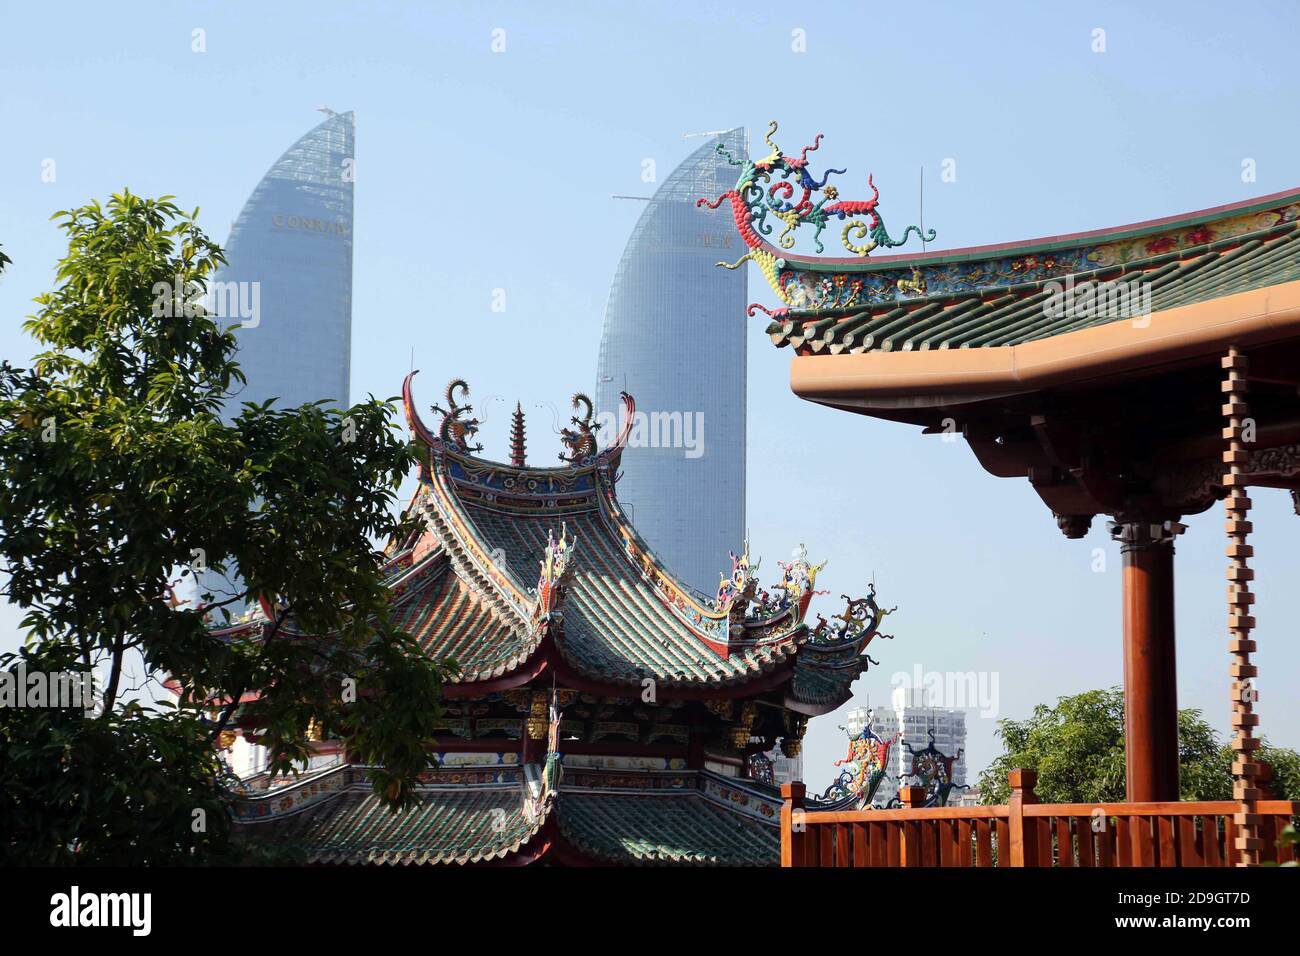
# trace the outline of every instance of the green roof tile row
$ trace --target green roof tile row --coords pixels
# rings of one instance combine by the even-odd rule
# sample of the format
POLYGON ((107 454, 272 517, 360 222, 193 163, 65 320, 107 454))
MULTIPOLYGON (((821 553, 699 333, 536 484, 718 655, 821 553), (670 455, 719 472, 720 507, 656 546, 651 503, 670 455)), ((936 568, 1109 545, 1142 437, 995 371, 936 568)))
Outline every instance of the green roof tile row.
POLYGON ((394 609, 394 624, 414 636, 430 658, 455 660, 461 670, 454 680, 461 682, 488 679, 511 669, 531 655, 537 645, 536 635, 525 633, 497 615, 452 571, 445 569, 441 575, 427 582, 394 609))
MULTIPOLYGON (((663 602, 628 559, 620 542, 595 506, 588 511, 563 516, 575 545, 572 576, 563 603, 563 637, 557 646, 574 668, 594 677, 634 683, 648 676, 671 683, 726 683, 747 679, 780 663, 795 651, 795 640, 744 649, 724 659, 663 602)), ((501 549, 505 563, 519 580, 536 580, 549 529, 559 535, 558 516, 505 514, 466 500, 461 502, 464 511, 490 549, 501 549)))
MULTIPOLYGON (((792 346, 802 355, 1010 346, 1117 321, 1133 321, 1130 315, 1084 314, 1082 308, 1054 314, 1048 307, 1065 283, 1065 276, 1005 286, 991 286, 966 292, 887 301, 866 309, 791 312, 771 322, 766 330, 777 346, 792 346)), ((1132 291, 1149 296, 1149 312, 1156 312, 1300 279, 1300 223, 1292 221, 1202 245, 1070 275, 1076 287, 1083 282, 1131 283, 1132 291)))
POLYGON ((615 864, 778 865, 781 843, 778 828, 725 809, 692 791, 660 795, 608 793, 561 793, 557 805, 559 830, 574 847, 599 860, 615 864))
POLYGON ((541 819, 529 820, 524 813, 521 789, 462 789, 424 792, 420 805, 396 814, 385 807, 371 791, 347 791, 294 816, 276 822, 248 825, 245 835, 263 838, 266 827, 274 828, 275 838, 305 848, 309 864, 416 864, 484 862, 509 855, 529 840, 540 829, 541 819))
MULTIPOLYGON (((349 790, 293 816, 270 822, 242 825, 245 837, 275 840, 302 848, 309 864, 465 864, 502 859, 524 847, 541 828, 545 819, 525 815, 522 788, 465 788, 424 792, 418 806, 396 813, 385 808, 371 791, 349 790)), ((582 853, 605 863, 642 865, 776 865, 779 861, 779 829, 712 802, 694 790, 669 793, 621 792, 562 792, 551 811, 565 840, 582 853)))

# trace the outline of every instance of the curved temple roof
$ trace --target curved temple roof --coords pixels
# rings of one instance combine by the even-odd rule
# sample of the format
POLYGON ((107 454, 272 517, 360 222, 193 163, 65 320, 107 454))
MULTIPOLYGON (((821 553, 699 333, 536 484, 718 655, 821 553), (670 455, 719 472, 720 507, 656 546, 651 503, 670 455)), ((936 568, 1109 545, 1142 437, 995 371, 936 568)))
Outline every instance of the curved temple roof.
POLYGON ((1300 279, 1300 189, 1249 202, 1109 230, 1008 244, 869 261, 821 260, 787 257, 784 279, 793 307, 775 314, 767 330, 774 343, 807 355, 1011 346, 1300 279))
POLYGON ((964 249, 871 257, 873 250, 902 246, 913 231, 930 241, 935 234, 911 225, 893 239, 881 219, 878 190, 869 200, 843 200, 831 179, 845 169, 812 172, 810 154, 820 149, 821 134, 796 157, 785 155, 773 141, 774 121, 766 138, 772 152, 755 162, 730 161, 741 170, 735 186, 718 198, 701 197, 699 204, 715 207, 727 200, 748 253, 726 269, 754 260, 784 305, 775 311, 751 304, 773 318, 766 330, 776 345, 793 347, 799 356, 791 377, 797 393, 832 404, 846 393, 908 394, 975 385, 1017 385, 1024 365, 1074 361, 1082 369, 1105 361, 1086 358, 1118 346, 1135 353, 1129 365, 1180 358, 1170 336, 1221 346, 1229 338, 1239 345, 1279 338, 1300 328, 1296 289, 1264 300, 1252 293, 1300 281, 1300 189, 1185 214, 1103 230, 964 249), (1016 349, 1050 340, 1061 344, 1049 351, 1031 349, 998 358, 944 362, 920 360, 825 364, 819 358, 974 349, 1016 349), (840 240, 852 257, 811 257, 793 252, 796 231, 810 226, 819 253, 827 227, 843 223, 840 240), (1129 319, 1136 332, 1111 341, 1073 335, 1129 319), (1216 319, 1189 310, 1208 301, 1228 301, 1227 316, 1216 319), (1152 315, 1173 315, 1173 322, 1151 322, 1152 315))
MULTIPOLYGON (((812 626, 805 622, 821 565, 810 564, 801 545, 770 592, 760 588, 746 545, 712 601, 683 585, 649 548, 623 514, 614 488, 635 409, 632 397, 624 395, 626 415, 620 435, 605 450, 597 450, 589 419, 565 437, 572 453, 565 467, 535 468, 488 461, 470 453, 476 422, 451 397, 461 381, 448 388, 449 410, 436 436, 416 413, 411 390, 412 372, 402 387, 409 426, 424 450, 417 489, 407 511, 418 514, 420 527, 409 540, 390 543, 386 575, 395 625, 414 636, 430 657, 454 660, 460 669, 444 692, 450 697, 464 697, 521 686, 549 671, 566 688, 623 694, 652 680, 657 694, 673 698, 711 700, 779 690, 786 708, 811 716, 833 710, 849 698, 851 684, 872 660, 864 653, 889 611, 877 607, 874 594, 848 601, 843 613, 812 626)), ((279 611, 266 599, 247 618, 215 635, 264 629, 279 611)), ((282 633, 301 634, 291 616, 281 624, 282 633)))
POLYGON ((304 849, 307 863, 345 865, 464 865, 486 863, 517 865, 543 860, 594 862, 609 865, 775 865, 779 862, 778 797, 766 790, 705 771, 678 770, 642 773, 636 790, 605 774, 573 774, 578 784, 561 783, 557 800, 537 804, 524 784, 525 771, 516 765, 428 771, 416 806, 400 814, 389 811, 370 789, 367 767, 341 765, 279 788, 242 797, 234 808, 244 838, 293 844, 304 849))
POLYGON ((790 573, 817 572, 801 558, 784 567, 783 599, 758 592, 747 554, 738 556, 721 600, 709 601, 680 583, 647 547, 619 509, 615 487, 618 465, 635 407, 628 395, 623 433, 604 451, 585 445, 585 456, 560 468, 532 468, 487 461, 470 454, 468 406, 452 406, 436 436, 416 413, 409 376, 402 390, 409 424, 426 452, 412 508, 421 513, 427 529, 390 560, 397 623, 420 639, 428 654, 457 659, 462 684, 534 675, 545 665, 566 674, 570 685, 581 678, 607 685, 637 686, 649 677, 662 690, 726 697, 725 688, 786 685, 809 712, 823 712, 848 698, 850 684, 867 662, 861 654, 882 616, 870 598, 852 625, 811 629, 804 621, 812 586, 791 590, 790 573))

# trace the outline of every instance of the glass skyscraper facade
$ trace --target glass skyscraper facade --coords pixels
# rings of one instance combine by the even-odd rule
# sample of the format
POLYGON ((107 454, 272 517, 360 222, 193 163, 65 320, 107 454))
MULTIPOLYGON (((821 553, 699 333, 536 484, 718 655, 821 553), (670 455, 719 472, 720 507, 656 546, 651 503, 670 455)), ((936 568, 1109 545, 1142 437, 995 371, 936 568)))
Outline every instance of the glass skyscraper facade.
POLYGON ((745 529, 746 335, 747 275, 744 267, 731 271, 716 266, 720 260, 733 262, 746 252, 734 228, 728 203, 716 210, 696 207, 697 198, 714 199, 733 186, 741 171, 716 152, 720 141, 737 161, 747 156, 745 130, 738 128, 708 137, 658 188, 638 219, 617 269, 607 305, 598 368, 597 407, 606 422, 620 414, 619 392, 626 390, 636 399, 638 419, 623 457, 619 496, 648 544, 683 582, 710 596, 716 592, 720 571, 730 571, 728 550, 740 551, 745 529))
POLYGON ((232 316, 225 324, 239 320, 237 359, 249 382, 227 407, 227 415, 237 415, 240 403, 277 398, 276 407, 290 407, 327 398, 346 405, 349 399, 352 286, 354 165, 355 130, 354 113, 333 113, 294 143, 271 167, 250 195, 232 229, 226 248, 227 264, 216 278, 218 283, 235 283, 241 306, 238 316, 228 309, 218 311, 232 316), (257 304, 257 314, 250 316, 252 302, 257 304))
MULTIPOLYGON (((346 407, 350 396, 355 114, 326 111, 328 117, 300 138, 279 157, 256 186, 236 219, 225 247, 227 262, 209 285, 210 307, 223 327, 238 323, 236 359, 248 381, 226 404, 224 417, 234 419, 244 403, 276 399, 275 408, 286 408, 326 399, 346 407)), ((200 575, 199 592, 210 592, 220 600, 244 589, 236 570, 222 576, 210 571, 200 575)))

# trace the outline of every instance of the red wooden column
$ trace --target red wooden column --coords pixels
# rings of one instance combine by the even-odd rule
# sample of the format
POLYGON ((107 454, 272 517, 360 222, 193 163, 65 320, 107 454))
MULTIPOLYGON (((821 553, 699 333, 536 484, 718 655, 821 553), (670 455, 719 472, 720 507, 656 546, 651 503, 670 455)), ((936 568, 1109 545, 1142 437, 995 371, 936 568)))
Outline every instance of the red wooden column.
POLYGON ((1122 547, 1126 779, 1126 793, 1129 802, 1177 801, 1179 797, 1174 599, 1174 537, 1183 527, 1175 522, 1138 519, 1116 522, 1111 531, 1122 547))

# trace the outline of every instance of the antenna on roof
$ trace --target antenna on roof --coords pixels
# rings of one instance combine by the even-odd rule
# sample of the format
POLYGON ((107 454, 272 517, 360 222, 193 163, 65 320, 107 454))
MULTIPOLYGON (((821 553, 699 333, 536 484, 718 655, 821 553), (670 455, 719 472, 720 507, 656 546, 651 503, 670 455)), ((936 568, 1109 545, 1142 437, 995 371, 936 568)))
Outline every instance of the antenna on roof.
POLYGON ((332 118, 338 114, 328 106, 322 105, 316 108, 316 111, 324 113, 327 117, 332 118))
POLYGON ((925 252, 926 246, 923 211, 924 209, 924 165, 920 165, 920 183, 919 200, 920 208, 919 213, 920 231, 923 253, 925 252))

